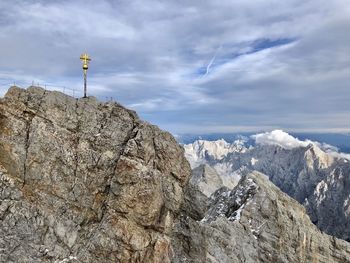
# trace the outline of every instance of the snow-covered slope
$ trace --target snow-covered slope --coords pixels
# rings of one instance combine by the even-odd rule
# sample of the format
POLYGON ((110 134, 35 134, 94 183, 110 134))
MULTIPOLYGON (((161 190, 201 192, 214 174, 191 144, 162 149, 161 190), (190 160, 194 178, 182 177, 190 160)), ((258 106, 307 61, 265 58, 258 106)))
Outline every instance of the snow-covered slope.
POLYGON ((209 163, 213 160, 215 162, 222 159, 228 155, 228 153, 245 151, 244 142, 243 140, 237 140, 232 144, 227 142, 223 139, 214 141, 198 140, 191 144, 184 145, 185 151, 185 155, 190 163, 192 168, 198 167, 200 164, 204 164, 209 163))
POLYGON ((212 167, 223 177, 233 177, 236 183, 244 172, 254 170, 265 173, 275 185, 304 205, 313 222, 318 225, 320 229, 349 241, 350 238, 350 155, 337 152, 335 147, 317 142, 309 141, 302 141, 280 130, 254 135, 255 145, 245 146, 243 142, 230 144, 222 140, 213 142, 203 141, 197 141, 189 145, 185 145, 186 156, 194 169, 199 163, 206 163, 212 167))

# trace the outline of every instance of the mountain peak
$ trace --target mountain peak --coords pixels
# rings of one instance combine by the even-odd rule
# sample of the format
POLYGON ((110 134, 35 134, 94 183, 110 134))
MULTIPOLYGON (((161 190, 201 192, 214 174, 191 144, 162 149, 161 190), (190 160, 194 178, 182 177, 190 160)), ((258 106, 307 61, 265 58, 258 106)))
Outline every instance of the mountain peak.
POLYGON ((73 258, 80 262, 128 262, 140 259, 150 262, 170 261, 170 252, 169 233, 173 221, 180 208, 184 188, 190 176, 190 169, 182 148, 171 135, 139 119, 135 112, 128 110, 116 103, 102 103, 92 97, 76 99, 59 92, 46 90, 36 87, 31 87, 25 90, 13 86, 0 101, 0 182, 1 188, 0 199, 1 235, 4 246, 0 256, 0 262, 5 258, 7 262, 58 262, 73 258))
POLYGON ((233 143, 228 143, 223 139, 213 141, 197 140, 191 144, 184 145, 186 157, 189 161, 192 167, 193 168, 201 164, 206 162, 210 162, 210 160, 218 160, 222 159, 231 153, 239 151, 245 151, 244 143, 240 140, 237 140, 233 143))
MULTIPOLYGON (((177 224, 176 234, 174 242, 181 245, 175 247, 175 262, 190 262, 194 259, 199 262, 314 262, 348 262, 350 258, 349 243, 321 233, 306 214, 304 207, 283 192, 270 181, 268 177, 258 172, 251 172, 244 176, 233 189, 223 187, 214 192, 209 199, 205 210, 201 218, 194 218, 186 211, 177 224)), ((203 199, 192 198, 193 202, 199 201, 203 203, 203 199)))

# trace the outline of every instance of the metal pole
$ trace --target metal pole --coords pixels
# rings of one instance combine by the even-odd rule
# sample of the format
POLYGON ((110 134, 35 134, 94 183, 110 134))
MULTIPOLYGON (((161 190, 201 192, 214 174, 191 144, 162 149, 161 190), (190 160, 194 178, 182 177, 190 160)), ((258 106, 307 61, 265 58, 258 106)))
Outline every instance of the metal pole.
POLYGON ((84 98, 87 98, 87 73, 89 60, 90 62, 91 60, 88 55, 88 54, 85 53, 81 55, 80 59, 81 59, 83 63, 84 79, 84 98))
POLYGON ((86 73, 87 73, 85 69, 84 72, 84 98, 86 98, 87 86, 86 73))

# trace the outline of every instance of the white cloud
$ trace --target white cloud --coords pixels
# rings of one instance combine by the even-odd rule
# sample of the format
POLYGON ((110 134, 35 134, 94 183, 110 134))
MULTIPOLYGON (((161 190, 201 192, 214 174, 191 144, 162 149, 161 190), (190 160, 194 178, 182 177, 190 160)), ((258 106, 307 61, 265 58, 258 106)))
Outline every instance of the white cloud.
MULTIPOLYGON (((196 0, 158 1, 154 0, 112 1, 105 0, 49 1, 40 0, 34 1, 17 0, 13 1, 0 1, 0 83, 18 82, 28 86, 31 82, 48 83, 81 90, 81 65, 78 57, 86 50, 92 57, 88 78, 90 94, 102 97, 112 97, 125 105, 131 105, 151 121, 176 133, 193 132, 255 130, 282 128, 288 130, 346 131, 350 129, 348 122, 350 115, 348 104, 350 93, 347 85, 350 81, 350 37, 348 33, 350 22, 350 6, 347 0, 321 1, 287 0, 226 0, 218 1, 196 0), (268 43, 281 40, 292 40, 289 44, 273 46, 268 43), (268 40, 266 45, 256 46, 262 40, 268 40)), ((5 88, 0 86, 0 94, 5 88)))
POLYGON ((324 143, 317 142, 309 140, 300 140, 281 130, 272 130, 274 131, 262 133, 250 136, 255 140, 256 144, 265 145, 277 145, 283 148, 287 149, 291 149, 301 147, 306 147, 311 144, 316 146, 321 149, 328 154, 336 158, 341 158, 350 160, 350 154, 339 152, 339 149, 337 147, 324 143))
POLYGON ((257 134, 251 137, 255 140, 257 144, 266 145, 278 145, 286 149, 290 149, 300 147, 304 147, 308 146, 311 142, 312 141, 302 141, 296 138, 281 130, 274 130, 274 131, 257 134))

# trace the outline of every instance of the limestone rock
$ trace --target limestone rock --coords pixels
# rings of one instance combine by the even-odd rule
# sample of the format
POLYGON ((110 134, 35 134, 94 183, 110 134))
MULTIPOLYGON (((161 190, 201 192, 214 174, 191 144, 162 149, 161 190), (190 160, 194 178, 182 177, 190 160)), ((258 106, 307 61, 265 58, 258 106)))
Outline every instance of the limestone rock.
POLYGON ((192 175, 188 185, 186 189, 185 202, 183 206, 183 210, 190 214, 193 218, 202 218, 208 207, 212 194, 218 189, 224 187, 232 188, 235 184, 233 178, 228 176, 221 176, 217 173, 215 169, 206 164, 204 164, 199 166, 192 170, 192 175))
POLYGON ((183 189, 187 184, 190 174, 190 167, 184 156, 183 150, 169 133, 163 132, 156 127, 140 120, 135 113, 115 103, 100 103, 93 97, 76 99, 54 91, 49 91, 36 87, 31 87, 25 90, 13 86, 0 101, 0 262, 171 262, 170 235, 174 218, 178 214, 183 198, 183 189))
MULTIPOLYGON (((184 152, 171 135, 139 119, 135 112, 126 109, 115 103, 100 103, 94 97, 75 99, 61 93, 34 87, 25 90, 12 87, 0 101, 0 262, 39 263, 49 262, 62 263, 91 262, 302 262, 350 262, 350 248, 349 243, 321 233, 311 222, 302 206, 282 192, 260 173, 254 172, 243 177, 235 188, 208 166, 202 166, 194 172, 190 180, 190 167, 184 156, 184 152)), ((328 195, 326 189, 340 189, 337 183, 344 175, 343 170, 336 170, 330 178, 310 183, 317 183, 315 199, 308 199, 309 203, 331 202, 333 195, 328 195)), ((343 213, 349 213, 349 201, 345 200, 343 213)), ((328 163, 315 161, 310 154, 314 167, 328 163)), ((307 184, 308 179, 304 176, 299 185, 307 184)), ((236 152, 229 149, 229 155, 234 156, 236 152)), ((317 218, 318 210, 313 211, 317 218)))
POLYGON ((207 163, 217 171, 222 178, 238 178, 248 170, 252 171, 256 170, 269 176, 270 180, 282 190, 305 206, 308 214, 313 222, 323 231, 329 234, 350 242, 350 161, 343 155, 323 147, 320 143, 308 141, 302 142, 299 141, 299 146, 287 147, 287 145, 283 146, 275 142, 265 144, 247 145, 243 144, 242 148, 230 152, 225 155, 227 149, 233 148, 240 144, 236 142, 229 144, 222 142, 208 142, 200 140, 185 146, 186 154, 190 163, 194 164, 201 163, 207 163), (216 160, 214 155, 203 155, 202 153, 214 151, 222 154, 216 160))
POLYGON ((208 165, 204 164, 198 167, 194 169, 193 169, 191 178, 189 183, 194 187, 197 187, 201 193, 202 193, 207 197, 209 197, 218 189, 225 185, 224 184, 222 179, 215 170, 208 165))
POLYGON ((253 172, 243 177, 234 189, 224 187, 219 189, 211 196, 209 205, 204 217, 200 220, 192 218, 189 214, 184 213, 178 221, 173 236, 174 262, 218 262, 222 263, 231 262, 284 262, 288 263, 313 262, 325 263, 338 262, 350 262, 350 243, 322 233, 310 220, 305 211, 304 207, 284 193, 270 182, 266 176, 257 172, 253 172))
POLYGON ((190 214, 194 218, 203 218, 204 214, 208 208, 210 196, 218 189, 224 186, 223 181, 214 169, 207 165, 201 165, 192 171, 192 175, 188 185, 185 189, 186 189, 185 200, 182 208, 185 212, 190 214))

